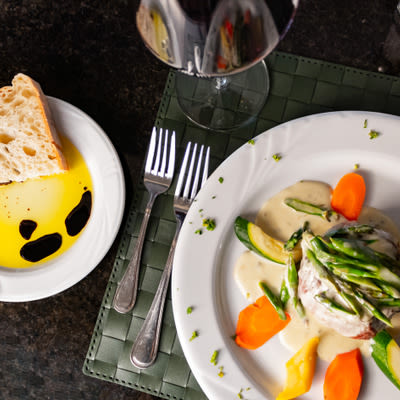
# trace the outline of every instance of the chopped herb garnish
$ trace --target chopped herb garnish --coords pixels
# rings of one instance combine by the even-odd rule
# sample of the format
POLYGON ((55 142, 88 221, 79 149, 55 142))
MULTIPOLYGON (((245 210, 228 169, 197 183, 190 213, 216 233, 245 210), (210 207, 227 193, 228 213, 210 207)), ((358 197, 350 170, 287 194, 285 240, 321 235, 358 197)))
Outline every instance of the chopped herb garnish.
POLYGON ((198 229, 193 233, 197 234, 202 235, 203 231, 202 233, 202 229, 198 229))
POLYGON ((200 214, 203 210, 204 209, 199 209, 200 214))
POLYGON ((369 135, 370 139, 374 139, 378 137, 379 135, 380 134, 376 131, 372 130, 369 133, 369 135))
POLYGON ((188 313, 186 314, 191 314, 193 310, 194 309, 190 306, 189 306, 186 311, 188 313))
POLYGON ((223 372, 223 366, 221 366, 220 365, 219 370, 218 376, 221 378, 226 374, 223 372))
POLYGON ((212 199, 215 199, 216 198, 215 194, 213 197, 212 195, 212 199))
POLYGON ((199 336, 197 331, 193 331, 191 338, 188 340, 191 341, 198 337, 199 336))
POLYGON ((224 180, 224 178, 223 177, 219 177, 218 181, 222 184, 224 180))
POLYGON ((231 339, 235 341, 237 336, 236 334, 235 334, 231 336, 231 339))
POLYGON ((272 157, 277 163, 280 159, 281 161, 282 156, 280 154, 276 153, 275 154, 274 153, 272 157))
POLYGON ((366 128, 367 128, 367 118, 366 120, 365 118, 363 127, 366 128))
POLYGON ((215 350, 212 355, 210 361, 212 364, 217 365, 218 361, 219 350, 215 350))
POLYGON ((254 139, 250 139, 248 142, 249 144, 254 145, 255 144, 255 140, 254 139))
POLYGON ((361 166, 357 163, 355 164, 354 165, 354 169, 359 169, 360 167, 361 166))
POLYGON ((243 394, 242 396, 243 389, 241 388, 237 396, 238 396, 239 399, 243 399, 243 394))
POLYGON ((210 218, 205 218, 207 219, 203 219, 203 223, 202 224, 207 230, 211 231, 215 229, 216 225, 215 220, 210 218))

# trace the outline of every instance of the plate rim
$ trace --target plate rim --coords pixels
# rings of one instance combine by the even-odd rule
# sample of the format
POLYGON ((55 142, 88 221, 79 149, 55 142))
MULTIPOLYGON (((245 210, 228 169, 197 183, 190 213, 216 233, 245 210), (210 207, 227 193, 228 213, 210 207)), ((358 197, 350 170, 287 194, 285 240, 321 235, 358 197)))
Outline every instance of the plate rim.
POLYGON ((96 194, 100 189, 95 187, 94 174, 95 167, 87 161, 87 154, 82 154, 82 149, 74 140, 80 130, 90 129, 89 140, 95 139, 98 145, 103 146, 112 164, 114 173, 112 183, 117 193, 117 203, 111 205, 113 209, 113 223, 112 227, 103 240, 103 245, 99 251, 92 255, 80 273, 76 273, 72 278, 51 287, 42 288, 36 288, 22 296, 8 292, 4 293, 1 287, 2 279, 8 279, 19 280, 15 276, 23 276, 23 279, 27 279, 31 276, 35 277, 39 274, 46 274, 46 269, 49 271, 61 263, 65 264, 77 245, 81 246, 85 231, 94 224, 92 215, 77 241, 68 249, 57 257, 32 268, 16 269, 0 267, 0 302, 23 302, 39 300, 56 295, 72 287, 91 273, 99 264, 111 247, 120 229, 125 209, 126 193, 125 178, 120 158, 110 138, 96 121, 86 113, 77 107, 66 101, 52 96, 46 96, 57 129, 61 136, 65 136, 70 139, 81 154, 85 161, 92 179, 94 194, 93 198, 92 213, 96 206, 95 203, 99 201, 96 194), (72 132, 65 129, 65 125, 59 127, 58 120, 69 115, 79 117, 81 126, 72 132))
MULTIPOLYGON (((189 350, 188 338, 184 336, 183 329, 184 324, 189 325, 188 321, 188 317, 185 313, 180 303, 181 291, 178 276, 179 272, 184 270, 183 263, 184 247, 189 245, 183 234, 178 241, 175 256, 171 287, 173 311, 178 337, 181 343, 184 354, 191 369, 203 390, 212 399, 216 399, 221 398, 214 394, 219 390, 215 385, 214 378, 210 379, 210 374, 216 371, 198 371, 195 360, 194 350, 189 350)), ((256 144, 259 139, 265 137, 272 132, 285 129, 289 126, 298 123, 307 123, 310 119, 340 116, 359 118, 361 126, 365 119, 374 118, 388 118, 400 123, 400 116, 385 113, 357 110, 345 110, 343 111, 331 111, 317 114, 309 115, 286 122, 278 125, 261 133, 254 138, 256 144)), ((245 143, 226 158, 216 169, 210 177, 208 181, 213 180, 213 187, 215 187, 220 172, 228 165, 235 162, 235 161, 249 144, 245 143)), ((211 184, 207 182, 205 186, 198 195, 198 203, 199 207, 203 207, 205 203, 202 194, 206 192, 211 184)), ((187 218, 182 229, 183 233, 186 233, 188 223, 187 220, 195 217, 195 213, 189 211, 187 218)), ((255 389, 252 395, 245 394, 250 398, 266 398, 264 392, 263 397, 254 397, 254 395, 260 396, 262 394, 255 389)), ((218 239, 226 236, 222 232, 218 239)), ((215 303, 213 313, 217 313, 215 303)), ((214 304, 216 300, 214 295, 212 299, 214 304)), ((209 286, 214 286, 214 282, 209 286)), ((230 397, 233 392, 229 392, 230 397)), ((365 134, 367 135, 369 128, 365 134)), ((207 294, 211 293, 208 290, 207 294)), ((254 388, 254 382, 252 384, 254 388)))

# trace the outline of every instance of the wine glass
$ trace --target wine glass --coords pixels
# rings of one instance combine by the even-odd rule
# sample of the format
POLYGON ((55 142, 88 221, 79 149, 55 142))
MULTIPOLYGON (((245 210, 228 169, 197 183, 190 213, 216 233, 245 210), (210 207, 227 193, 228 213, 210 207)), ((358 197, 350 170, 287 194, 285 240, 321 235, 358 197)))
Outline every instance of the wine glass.
POLYGON ((201 126, 215 130, 231 130, 250 122, 262 109, 269 91, 269 77, 267 68, 263 60, 277 45, 289 28, 298 4, 298 0, 142 0, 137 13, 137 26, 146 46, 161 60, 179 71, 176 75, 176 89, 179 105, 189 119, 201 126))

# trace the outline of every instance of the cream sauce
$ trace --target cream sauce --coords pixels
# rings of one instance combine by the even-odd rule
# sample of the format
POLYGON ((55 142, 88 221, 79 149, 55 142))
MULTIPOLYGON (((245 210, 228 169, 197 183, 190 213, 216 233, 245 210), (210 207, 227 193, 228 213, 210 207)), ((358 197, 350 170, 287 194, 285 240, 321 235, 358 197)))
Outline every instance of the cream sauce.
MULTIPOLYGON (((256 218, 256 222, 266 233, 285 242, 306 220, 314 234, 323 234, 333 226, 347 221, 343 216, 330 222, 318 216, 314 216, 298 212, 285 205, 284 200, 289 197, 293 197, 314 204, 329 208, 332 189, 327 183, 314 181, 301 181, 277 193, 263 205, 256 218)), ((349 351, 358 347, 365 356, 370 354, 370 344, 368 340, 358 340, 345 337, 333 330, 320 324, 309 314, 305 320, 299 318, 295 310, 289 310, 291 321, 280 334, 281 342, 291 350, 296 351, 310 338, 316 336, 320 336, 320 342, 318 348, 318 354, 321 359, 331 361, 337 354, 349 351)), ((278 294, 283 276, 284 266, 268 261, 249 251, 245 251, 237 260, 234 271, 234 276, 237 283, 244 296, 253 303, 263 294, 258 284, 261 280, 265 282, 278 294)), ((377 209, 365 207, 360 215, 359 222, 373 225, 390 233, 399 241, 400 233, 394 223, 385 215, 377 209)), ((394 327, 391 332, 400 336, 400 315, 393 318, 394 327)))

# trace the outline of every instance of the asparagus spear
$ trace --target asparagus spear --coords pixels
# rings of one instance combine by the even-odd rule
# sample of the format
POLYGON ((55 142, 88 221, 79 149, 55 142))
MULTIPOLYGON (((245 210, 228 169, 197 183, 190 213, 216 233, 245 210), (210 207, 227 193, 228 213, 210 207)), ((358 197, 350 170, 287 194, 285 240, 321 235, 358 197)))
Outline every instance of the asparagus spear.
POLYGON ((400 299, 388 298, 386 299, 379 299, 378 298, 377 303, 379 306, 388 307, 400 307, 400 299))
POLYGON ((285 279, 283 279, 281 285, 280 290, 280 294, 279 296, 282 304, 284 308, 285 308, 288 301, 290 297, 289 294, 285 279))
MULTIPOLYGON (((323 244, 319 237, 314 237, 308 240, 313 249, 316 256, 323 264, 329 263, 336 264, 351 264, 368 271, 374 273, 373 279, 387 283, 396 288, 400 289, 400 276, 378 262, 375 264, 362 260, 350 257, 345 254, 335 254, 329 253, 324 249, 323 244)), ((349 251, 343 243, 339 244, 341 242, 336 241, 336 246, 345 248, 348 253, 349 251)), ((337 251, 340 252, 339 247, 337 251)))
POLYGON ((307 257, 313 264, 316 269, 320 279, 324 279, 326 283, 330 284, 336 292, 351 308, 356 314, 359 314, 354 297, 342 291, 338 284, 337 280, 329 274, 329 271, 326 271, 325 268, 318 260, 309 248, 306 253, 307 257))
POLYGON ((328 231, 325 235, 325 236, 329 237, 334 237, 332 236, 338 237, 343 236, 347 237, 350 236, 356 236, 362 234, 370 234, 374 232, 374 228, 370 226, 365 224, 360 224, 362 225, 356 225, 344 227, 334 228, 328 231))
POLYGON ((294 198, 288 198, 284 200, 285 204, 297 211, 302 212, 307 214, 319 216, 329 221, 330 221, 332 217, 338 218, 338 214, 334 211, 326 208, 294 198))
POLYGON ((370 302, 369 302, 364 294, 360 291, 356 289, 354 293, 357 299, 363 306, 366 309, 376 318, 380 320, 390 327, 392 327, 391 321, 376 307, 370 302))
POLYGON ((319 302, 319 303, 323 305, 330 311, 339 311, 345 313, 349 315, 356 315, 354 311, 346 309, 346 308, 327 297, 323 294, 318 294, 313 297, 319 302))
POLYGON ((298 297, 297 289, 298 291, 298 276, 296 266, 292 254, 290 254, 288 258, 287 264, 286 277, 287 281, 286 283, 289 295, 293 305, 300 317, 304 319, 305 313, 302 303, 298 297))
POLYGON ((310 224, 306 220, 302 227, 295 231, 284 245, 284 249, 288 251, 290 251, 294 249, 294 248, 298 243, 301 239, 304 232, 308 229, 308 225, 310 224))
POLYGON ((281 320, 286 320, 287 318, 286 314, 283 308, 280 298, 277 297, 267 285, 265 282, 261 281, 260 280, 259 285, 265 295, 268 299, 277 312, 281 320))

